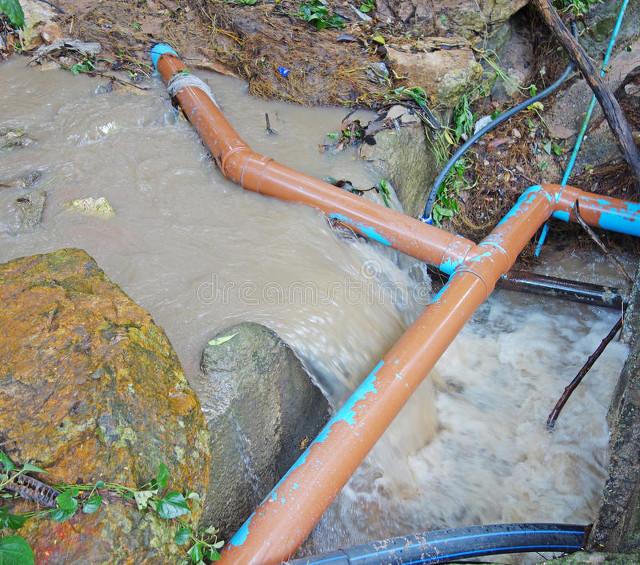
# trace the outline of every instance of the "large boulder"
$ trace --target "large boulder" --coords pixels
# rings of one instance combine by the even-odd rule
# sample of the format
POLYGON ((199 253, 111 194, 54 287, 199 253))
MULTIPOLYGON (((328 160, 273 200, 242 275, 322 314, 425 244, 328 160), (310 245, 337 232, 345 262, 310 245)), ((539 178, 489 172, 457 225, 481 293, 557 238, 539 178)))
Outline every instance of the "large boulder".
POLYGON ((206 501, 203 523, 217 525, 225 536, 234 532, 263 499, 320 430, 328 417, 329 407, 322 393, 313 383, 301 362, 290 348, 271 330, 255 323, 244 323, 226 329, 214 336, 203 352, 202 369, 211 392, 202 396, 203 407, 211 435, 212 456, 210 494, 206 501))
MULTIPOLYGON (((209 471, 209 449, 205 422, 197 399, 186 380, 177 357, 162 329, 155 325, 150 315, 123 293, 82 249, 63 249, 55 252, 17 259, 0 265, 0 447, 18 464, 30 461, 48 471, 39 478, 51 483, 93 483, 99 480, 137 487, 153 478, 160 462, 170 469, 172 489, 205 493, 209 471)), ((166 563, 175 561, 183 550, 173 543, 176 526, 149 513, 139 513, 134 505, 113 501, 91 515, 81 513, 61 524, 48 519, 30 520, 20 531, 33 546, 37 562, 57 564, 70 563, 166 563)), ((30 503, 22 502, 17 509, 34 509, 30 503)), ((200 511, 194 507, 193 522, 198 520, 200 511)))
POLYGON ((481 65, 476 62, 473 51, 465 40, 444 38, 432 38, 425 40, 403 45, 390 45, 387 49, 387 58, 392 68, 398 76, 402 76, 409 85, 422 87, 437 103, 451 108, 455 106, 460 97, 472 84, 480 79, 483 73, 481 65))
POLYGON ((528 0, 443 0, 436 2, 429 0, 377 0, 377 14, 381 19, 391 21, 399 21, 405 24, 419 25, 423 28, 427 26, 426 34, 445 34, 453 33, 468 37, 478 34, 491 33, 510 18, 515 13, 528 3, 528 0))
POLYGON ((385 178, 389 179, 394 187, 405 213, 416 218, 421 214, 431 186, 438 172, 438 166, 432 143, 421 120, 408 109, 398 105, 390 108, 386 115, 377 121, 381 124, 379 130, 372 134, 375 144, 361 144, 360 156, 367 161, 385 178))

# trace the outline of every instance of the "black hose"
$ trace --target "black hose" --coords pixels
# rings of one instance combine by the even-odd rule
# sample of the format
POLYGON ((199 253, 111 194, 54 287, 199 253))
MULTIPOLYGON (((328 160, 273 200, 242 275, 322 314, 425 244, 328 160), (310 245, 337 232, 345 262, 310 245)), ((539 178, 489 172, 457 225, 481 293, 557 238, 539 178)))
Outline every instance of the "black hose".
POLYGON ((288 561, 289 565, 409 565, 444 563, 480 556, 500 554, 535 552, 560 552, 567 553, 581 550, 585 543, 588 527, 579 525, 523 523, 524 524, 503 524, 440 530, 374 542, 320 555, 288 561))
MULTIPOLYGON (((558 79, 548 87, 535 95, 503 113, 469 138, 453 155, 448 161, 435 180, 431 188, 421 219, 424 222, 431 224, 432 220, 431 214, 438 194, 438 189, 451 169, 462 155, 484 135, 517 113, 535 103, 545 98, 557 89, 568 79, 575 69, 574 63, 570 62, 566 69, 558 79)), ((572 23, 572 31, 575 37, 577 33, 576 23, 572 23)))

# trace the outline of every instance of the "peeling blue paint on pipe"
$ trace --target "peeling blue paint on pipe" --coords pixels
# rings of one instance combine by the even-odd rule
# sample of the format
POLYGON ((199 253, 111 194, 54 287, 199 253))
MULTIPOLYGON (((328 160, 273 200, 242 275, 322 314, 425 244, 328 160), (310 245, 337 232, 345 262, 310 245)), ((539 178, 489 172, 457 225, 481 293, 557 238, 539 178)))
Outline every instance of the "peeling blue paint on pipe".
POLYGON ((521 209, 523 205, 530 204, 534 202, 538 193, 542 192, 550 202, 552 200, 552 196, 545 191, 540 185, 534 185, 525 190, 513 206, 497 225, 500 226, 504 224, 512 218, 515 217, 521 213, 521 209))
MULTIPOLYGON (((345 403, 328 422, 316 438, 285 474, 263 501, 278 502, 278 491, 289 475, 299 467, 305 464, 311 448, 318 443, 322 443, 329 436, 332 426, 342 420, 351 426, 355 425, 355 407, 357 403, 365 399, 369 393, 378 394, 375 385, 377 373, 385 363, 381 360, 345 403)), ((255 511, 234 535, 228 543, 233 546, 240 546, 244 544, 248 536, 250 524, 255 515, 255 511)), ((295 482, 291 490, 298 490, 301 486, 295 482)), ((282 496, 280 500, 281 505, 286 505, 286 497, 282 496)))
POLYGON ((150 53, 154 69, 157 71, 158 62, 161 56, 165 54, 169 54, 173 55, 178 56, 177 52, 169 45, 165 43, 156 43, 151 49, 150 53))
POLYGON ((377 372, 384 366, 384 361, 381 360, 342 406, 329 421, 318 435, 310 447, 317 443, 321 443, 325 441, 329 435, 334 424, 343 421, 352 427, 355 423, 355 418, 356 414, 355 409, 356 404, 365 399, 368 394, 377 394, 377 390, 375 387, 375 383, 377 376, 377 372))
POLYGON ((640 236, 640 218, 634 217, 624 213, 608 211, 603 211, 600 215, 598 223, 600 228, 604 229, 635 236, 640 236))
POLYGON ((348 217, 338 213, 332 213, 329 218, 337 220, 353 227, 363 235, 369 239, 387 246, 392 246, 391 242, 379 233, 371 226, 367 226, 366 224, 360 223, 348 217))
POLYGON ((567 223, 570 221, 570 214, 565 211, 559 210, 554 212, 553 212, 552 216, 556 219, 560 220, 567 223))
POLYGON ((451 259, 453 258, 448 258, 440 264, 438 268, 443 273, 447 275, 451 275, 456 269, 458 267, 462 264, 462 261, 451 259))

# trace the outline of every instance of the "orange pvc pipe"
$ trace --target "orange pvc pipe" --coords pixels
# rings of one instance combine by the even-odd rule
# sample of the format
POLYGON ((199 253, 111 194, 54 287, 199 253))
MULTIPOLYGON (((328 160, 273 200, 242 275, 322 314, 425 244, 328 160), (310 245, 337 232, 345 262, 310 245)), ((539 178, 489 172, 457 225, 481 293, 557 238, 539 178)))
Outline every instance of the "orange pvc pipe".
MULTIPOLYGON (((211 152, 224 174, 246 188, 264 194, 313 206, 331 215, 345 216, 365 236, 387 243, 406 253, 435 265, 452 274, 447 284, 372 371, 232 539, 222 555, 221 564, 264 565, 276 564, 291 557, 307 537, 326 509, 477 308, 492 292, 499 277, 507 272, 538 229, 552 215, 566 220, 570 219, 575 202, 579 200, 583 218, 592 225, 640 235, 640 206, 619 200, 592 195, 573 187, 554 185, 535 186, 528 189, 488 237, 478 244, 379 206, 288 168, 252 151, 239 137, 207 94, 198 87, 188 86, 176 93, 177 100, 211 152)), ((170 49, 160 54, 154 62, 166 82, 186 68, 170 49)))
MULTIPOLYGON (((303 203, 318 209, 330 216, 346 223, 366 237, 392 247, 435 266, 461 262, 474 245, 471 241, 431 226, 314 178, 293 170, 251 150, 228 122, 218 107, 203 90, 193 87, 188 87, 179 91, 175 98, 209 150, 224 175, 248 190, 285 200, 303 203)), ((186 67, 176 56, 165 54, 158 59, 157 69, 167 84, 176 74, 186 72, 186 67)))

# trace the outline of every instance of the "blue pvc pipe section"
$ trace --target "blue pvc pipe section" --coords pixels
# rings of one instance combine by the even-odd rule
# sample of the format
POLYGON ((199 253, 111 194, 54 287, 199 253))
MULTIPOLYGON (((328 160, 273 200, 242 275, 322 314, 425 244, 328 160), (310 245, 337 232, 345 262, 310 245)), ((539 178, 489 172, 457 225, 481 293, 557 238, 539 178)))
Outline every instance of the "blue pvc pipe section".
MULTIPOLYGON (((562 187, 567 185, 575 164, 598 99, 593 95, 588 106, 583 122, 575 143, 561 182, 562 187)), ((615 25, 606 50, 600 73, 601 77, 605 77, 606 69, 610 59, 621 28, 625 12, 627 8, 629 0, 623 0, 619 10, 615 25)), ((545 242, 549 231, 548 222, 543 228, 535 250, 535 257, 539 256, 542 248, 545 242)))
POLYGON ((178 55, 176 51, 167 43, 157 43, 152 46, 150 51, 150 55, 152 60, 154 71, 157 71, 157 67, 159 59, 162 55, 169 54, 173 55, 177 57, 178 55))
POLYGON ((288 565, 410 565, 444 563, 474 557, 501 554, 532 552, 574 552, 582 549, 586 541, 587 527, 578 525, 526 523, 524 524, 502 524, 439 530, 373 542, 320 555, 292 560, 288 565))

